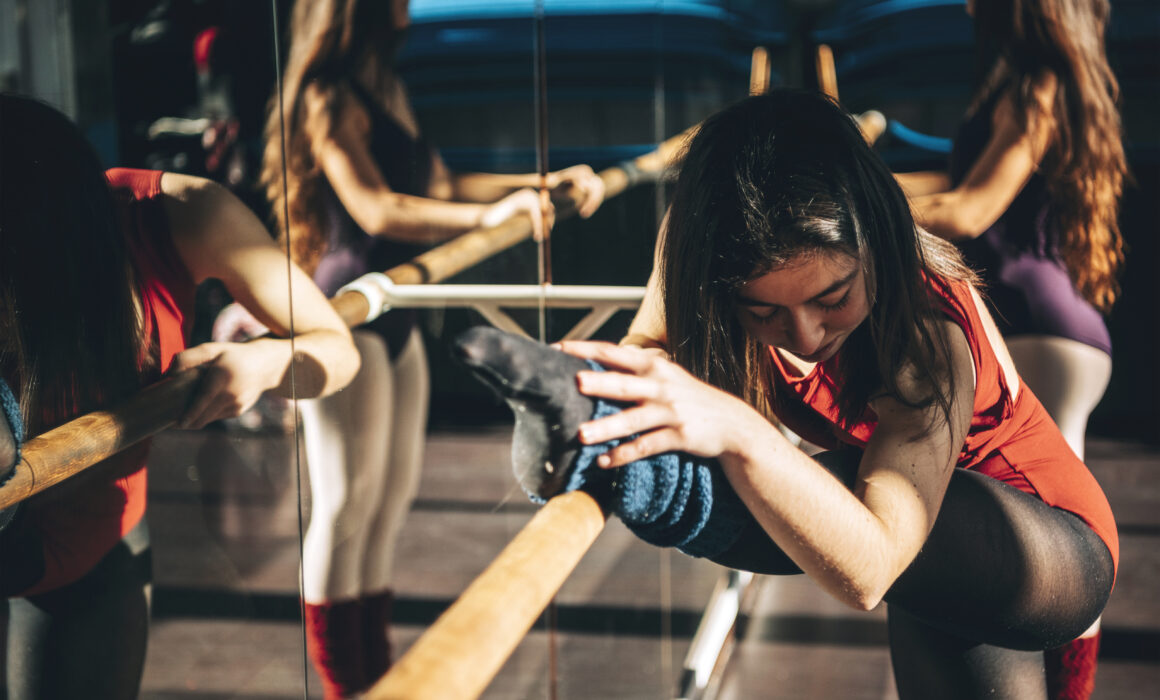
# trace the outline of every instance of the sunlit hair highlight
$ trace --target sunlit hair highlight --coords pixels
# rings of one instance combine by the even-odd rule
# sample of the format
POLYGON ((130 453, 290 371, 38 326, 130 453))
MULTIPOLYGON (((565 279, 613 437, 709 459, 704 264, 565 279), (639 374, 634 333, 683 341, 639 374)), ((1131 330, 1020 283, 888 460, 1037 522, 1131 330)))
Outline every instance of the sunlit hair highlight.
POLYGON ((297 0, 291 18, 289 55, 283 72, 281 106, 275 96, 270 103, 265 130, 265 144, 260 182, 271 205, 279 240, 291 240, 290 255, 299 265, 312 272, 325 251, 326 245, 323 199, 327 183, 313 152, 313 138, 331 132, 337 125, 343 101, 340 86, 356 79, 368 63, 381 67, 376 73, 381 89, 392 80, 394 51, 401 35, 394 27, 393 4, 390 0, 297 0), (319 121, 309 124, 302 95, 311 86, 319 90, 327 102, 319 121), (286 182, 283 186, 283 158, 285 158, 286 182))
POLYGON ((1106 56, 1105 36, 1110 10, 1109 0, 976 0, 974 15, 980 45, 997 53, 998 61, 992 75, 975 101, 985 100, 992 90, 1009 86, 1023 127, 1043 117, 1053 124, 1052 138, 1040 170, 1051 194, 1053 225, 1058 249, 1079 292, 1104 313, 1110 310, 1119 293, 1117 277, 1124 263, 1124 243, 1118 223, 1119 205, 1128 171, 1118 107, 1119 85, 1106 56), (1042 114, 1034 92, 1035 86, 1045 73, 1055 74, 1059 85, 1049 114, 1042 114))

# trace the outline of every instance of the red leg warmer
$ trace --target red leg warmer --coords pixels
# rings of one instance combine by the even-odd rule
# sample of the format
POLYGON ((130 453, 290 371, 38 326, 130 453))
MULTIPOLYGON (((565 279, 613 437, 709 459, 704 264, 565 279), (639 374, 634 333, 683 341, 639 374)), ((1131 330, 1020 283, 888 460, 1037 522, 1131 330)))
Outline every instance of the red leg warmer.
POLYGON ((1045 667, 1047 676, 1048 696, 1051 700, 1088 700, 1094 689, 1098 653, 1101 634, 1097 632, 1095 636, 1078 638, 1061 647, 1045 651, 1045 667))
POLYGON ((363 658, 363 608, 361 600, 355 600, 315 605, 305 604, 305 615, 307 651, 321 679, 326 700, 337 700, 355 695, 368 685, 363 658))

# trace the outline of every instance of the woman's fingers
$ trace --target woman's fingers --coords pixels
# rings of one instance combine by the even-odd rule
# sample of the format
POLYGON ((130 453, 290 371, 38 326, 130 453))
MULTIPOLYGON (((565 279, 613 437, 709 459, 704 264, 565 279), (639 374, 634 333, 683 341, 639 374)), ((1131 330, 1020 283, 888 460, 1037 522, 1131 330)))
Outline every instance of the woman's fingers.
POLYGON ((562 351, 584 359, 592 360, 612 369, 639 374, 643 374, 665 360, 654 353, 647 352, 640 348, 629 346, 619 346, 611 343, 595 341, 563 341, 555 345, 562 351))
POLYGON ((584 423, 577 429, 581 444, 591 445, 650 431, 667 426, 671 419, 671 412, 657 405, 647 404, 641 406, 628 408, 615 414, 584 423))
POLYGON ((215 343, 205 343, 185 350, 175 355, 166 373, 171 374, 176 374, 188 369, 199 366, 213 360, 220 352, 215 343))
POLYGON ((187 429, 198 429, 214 421, 238 416, 255 403, 266 385, 255 379, 258 375, 258 367, 245 361, 245 357, 240 353, 249 346, 233 343, 207 343, 182 352, 174 360, 171 369, 175 371, 203 366, 202 375, 190 404, 177 423, 179 427, 187 429))
POLYGON ((576 189, 578 196, 577 213, 583 218, 588 218, 598 209, 604 200, 605 188, 603 180, 588 165, 582 164, 574 166, 549 174, 546 183, 549 190, 558 190, 576 189))
POLYGON ((577 387, 582 394, 623 402, 642 402, 658 398, 661 390, 656 381, 631 374, 620 372, 582 371, 577 373, 577 387))
POLYGON ((597 458, 596 463, 599 468, 614 468, 621 467, 638 460, 661 454, 677 451, 681 449, 679 434, 674 428, 662 428, 642 435, 630 441, 621 444, 609 450, 597 458))
POLYGON ((577 211, 582 218, 588 218, 597 211, 604 199, 604 184, 602 179, 585 165, 585 170, 580 172, 573 181, 574 186, 578 188, 582 198, 577 211))
POLYGON ((203 374, 195 396, 189 407, 178 422, 179 427, 186 429, 200 429, 213 420, 212 416, 220 411, 215 406, 229 381, 225 373, 211 366, 203 374))

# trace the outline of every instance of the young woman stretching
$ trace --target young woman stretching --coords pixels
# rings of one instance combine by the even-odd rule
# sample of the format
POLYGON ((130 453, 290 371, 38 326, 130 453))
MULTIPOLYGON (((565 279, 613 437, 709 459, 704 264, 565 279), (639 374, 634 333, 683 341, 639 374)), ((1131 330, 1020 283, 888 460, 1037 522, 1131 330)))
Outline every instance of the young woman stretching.
POLYGON ((915 228, 904 194, 847 114, 818 93, 778 92, 742 102, 705 121, 685 155, 660 249, 658 281, 632 330, 667 352, 586 342, 563 343, 568 355, 489 331, 477 331, 459 341, 460 355, 509 400, 543 416, 538 440, 517 431, 518 469, 538 497, 562 488, 589 487, 610 499, 611 507, 642 539, 764 574, 804 572, 836 598, 861 611, 887 602, 893 668, 901 698, 1046 698, 1043 650, 1073 640, 1098 617, 1111 590, 1119 551, 1115 523, 1100 488, 1018 374, 956 248, 915 228), (769 420, 771 414, 826 452, 811 457, 794 446, 769 420))

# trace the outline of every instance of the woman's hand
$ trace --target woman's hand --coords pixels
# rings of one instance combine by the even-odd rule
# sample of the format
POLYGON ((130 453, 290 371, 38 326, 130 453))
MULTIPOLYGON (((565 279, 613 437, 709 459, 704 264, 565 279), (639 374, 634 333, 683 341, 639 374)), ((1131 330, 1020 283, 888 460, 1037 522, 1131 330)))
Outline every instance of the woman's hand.
POLYGON ((530 218, 535 239, 541 241, 554 224, 555 209, 547 197, 531 188, 523 188, 508 195, 493 204, 486 206, 478 221, 479 225, 485 227, 496 226, 520 214, 525 214, 530 218))
POLYGON ((578 195, 579 203, 577 207, 578 214, 583 218, 588 218, 599 208, 604 199, 605 189, 603 180, 597 175, 589 165, 580 164, 547 174, 546 182, 547 188, 554 193, 559 190, 571 195, 573 189, 578 195))
POLYGON ((558 345, 564 352, 600 363, 610 371, 583 371, 577 374, 578 390, 585 395, 636 404, 614 415, 582 424, 578 430, 582 444, 594 444, 638 434, 636 438, 611 449, 597 460, 598 466, 606 468, 622 466, 636 460, 666 452, 681 451, 709 458, 738 454, 763 429, 772 426, 740 399, 699 381, 675 363, 647 350, 596 342, 570 341, 558 345))
POLYGON ((174 373, 197 367, 204 367, 204 372, 189 406, 177 423, 178 427, 188 429, 199 429, 212 422, 237 416, 252 407, 265 391, 279 386, 289 365, 289 347, 282 341, 271 339, 261 339, 245 343, 211 342, 202 344, 186 350, 175 356, 169 372, 174 373))

